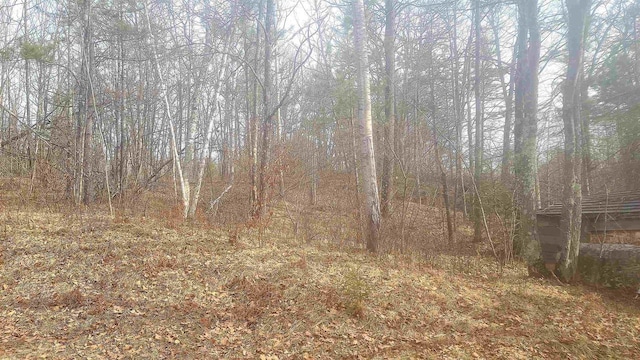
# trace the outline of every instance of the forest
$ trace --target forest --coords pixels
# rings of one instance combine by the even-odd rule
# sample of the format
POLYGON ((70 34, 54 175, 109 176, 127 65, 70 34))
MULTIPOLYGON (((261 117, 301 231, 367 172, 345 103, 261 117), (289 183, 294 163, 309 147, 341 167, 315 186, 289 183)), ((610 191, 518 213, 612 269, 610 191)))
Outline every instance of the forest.
POLYGON ((640 3, 630 0, 4 0, 0 7, 0 358, 204 358, 317 359, 354 358, 640 358, 640 3))

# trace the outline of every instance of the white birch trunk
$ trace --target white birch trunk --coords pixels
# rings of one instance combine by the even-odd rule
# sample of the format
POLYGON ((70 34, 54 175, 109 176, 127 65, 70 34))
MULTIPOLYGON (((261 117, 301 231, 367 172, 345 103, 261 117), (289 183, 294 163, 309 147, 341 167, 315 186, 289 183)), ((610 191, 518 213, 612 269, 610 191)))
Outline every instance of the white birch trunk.
MULTIPOLYGON (((206 165, 206 161, 207 157, 205 156, 210 146, 215 117, 215 113, 218 111, 217 100, 220 92, 221 84, 226 72, 226 63, 227 56, 226 54, 226 49, 223 53, 219 66, 219 72, 214 89, 213 98, 215 103, 213 104, 214 112, 210 117, 203 146, 201 155, 197 165, 197 177, 196 182, 191 199, 189 203, 188 217, 193 218, 197 209, 201 187, 204 176, 204 172, 206 165)), ((229 41, 226 42, 228 45, 229 41)))
POLYGON ((361 161, 364 192, 366 201, 365 212, 368 223, 368 230, 366 236, 366 248, 371 252, 377 252, 381 219, 380 206, 380 201, 377 184, 372 125, 368 54, 366 48, 366 32, 363 0, 354 0, 354 32, 357 60, 358 78, 358 114, 360 123, 362 154, 361 161))
POLYGON ((160 83, 160 93, 164 103, 165 109, 169 123, 171 137, 170 138, 171 145, 176 171, 178 176, 183 207, 183 217, 186 218, 188 214, 189 204, 189 186, 184 177, 177 147, 175 127, 171 112, 170 106, 167 94, 166 85, 164 82, 158 60, 158 57, 155 44, 155 39, 151 30, 149 13, 147 4, 145 1, 144 8, 147 28, 148 32, 152 38, 151 49, 156 72, 160 83))

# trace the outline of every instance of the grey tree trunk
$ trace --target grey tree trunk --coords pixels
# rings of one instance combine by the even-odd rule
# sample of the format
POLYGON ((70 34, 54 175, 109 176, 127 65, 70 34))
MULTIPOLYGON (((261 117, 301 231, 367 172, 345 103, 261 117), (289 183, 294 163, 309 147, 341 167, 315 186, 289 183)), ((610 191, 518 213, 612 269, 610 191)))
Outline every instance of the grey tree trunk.
MULTIPOLYGON (((31 78, 30 73, 30 64, 29 60, 26 56, 24 60, 25 82, 25 118, 27 126, 31 126, 32 122, 31 109, 31 86, 30 82, 31 78)), ((29 163, 31 172, 30 193, 31 194, 33 190, 33 185, 35 177, 36 165, 37 157, 31 155, 35 152, 31 147, 31 142, 32 144, 30 133, 27 138, 27 150, 29 157, 29 163)), ((26 0, 23 7, 24 35, 24 41, 28 43, 29 42, 28 11, 28 6, 26 0)), ((36 145, 37 143, 37 136, 36 138, 36 145)))
MULTIPOLYGON (((127 142, 125 116, 125 58, 126 54, 122 32, 118 32, 117 43, 118 60, 116 64, 117 82, 117 86, 119 97, 115 112, 117 121, 119 125, 119 140, 118 138, 119 149, 117 157, 117 187, 119 191, 125 191, 126 183, 128 176, 127 158, 128 150, 128 146, 127 142)), ((123 16, 122 3, 119 3, 118 16, 119 21, 123 21, 123 16)))
POLYGON ((318 175, 318 156, 317 141, 314 135, 309 140, 310 145, 311 149, 311 177, 309 197, 309 201, 310 205, 317 205, 317 197, 318 175))
POLYGON ((516 196, 519 213, 519 220, 517 229, 515 250, 527 261, 530 266, 538 262, 541 255, 536 230, 536 172, 537 168, 536 164, 538 84, 538 74, 541 42, 537 17, 538 11, 537 0, 521 0, 518 5, 519 18, 518 29, 518 43, 516 53, 516 79, 515 83, 516 103, 516 116, 515 120, 517 129, 514 153, 514 170, 516 181, 516 196))
POLYGON ((474 4, 474 28, 475 33, 474 80, 475 110, 475 126, 474 169, 473 173, 475 188, 473 211, 474 231, 474 242, 480 242, 482 237, 483 225, 481 210, 481 198, 481 179, 483 159, 483 149, 484 143, 483 139, 484 129, 482 91, 482 82, 481 77, 482 73, 481 66, 481 23, 480 0, 476 0, 474 4))
MULTIPOLYGON (((463 104, 460 87, 459 76, 460 67, 459 54, 457 44, 458 40, 457 31, 457 3, 454 3, 452 34, 450 37, 450 51, 452 59, 451 66, 452 78, 452 106, 454 110, 455 126, 455 181, 453 201, 454 205, 453 210, 454 214, 453 219, 454 231, 457 226, 455 212, 460 196, 462 199, 461 203, 465 204, 464 199, 464 184, 462 166, 462 153, 461 149, 462 139, 462 130, 464 114, 463 104)), ((464 210, 466 213, 466 205, 464 210)))
MULTIPOLYGON (((220 87, 226 73, 226 52, 221 57, 220 63, 217 64, 219 69, 212 97, 214 103, 212 104, 213 110, 209 120, 205 135, 205 140, 201 151, 200 158, 197 164, 196 171, 197 174, 194 189, 193 189, 189 203, 188 218, 194 218, 199 200, 202 183, 204 178, 204 174, 206 166, 207 155, 210 147, 213 128, 215 121, 215 116, 218 112, 218 103, 217 99, 220 92, 220 87)), ((225 43, 228 45, 230 36, 225 43)))
POLYGON ((272 50, 274 30, 275 10, 275 5, 274 0, 266 0, 266 5, 264 43, 265 50, 264 55, 263 103, 264 103, 263 113, 262 136, 262 144, 260 161, 258 193, 256 215, 261 218, 266 214, 267 188, 269 180, 270 146, 274 117, 272 99, 272 82, 273 78, 271 66, 272 64, 272 50))
POLYGON ((436 124, 437 107, 436 104, 435 91, 434 89, 435 75, 432 62, 432 80, 430 83, 430 94, 432 106, 432 113, 434 144, 435 155, 441 182, 443 200, 445 208, 448 240, 451 244, 455 241, 454 234, 452 217, 451 216, 449 194, 447 178, 440 153, 438 138, 438 130, 436 124))
POLYGON ((354 33, 357 63, 358 112, 360 123, 362 154, 361 158, 363 185, 365 197, 365 215, 367 223, 366 246, 368 251, 374 253, 378 251, 379 234, 381 225, 380 202, 377 184, 376 167, 373 142, 373 135, 371 111, 370 84, 369 74, 368 53, 366 49, 367 40, 365 23, 364 0, 354 0, 354 33))
MULTIPOLYGON (((505 109, 503 133, 503 145, 501 167, 501 180, 503 184, 509 184, 510 180, 512 157, 511 140, 513 121, 513 102, 515 66, 517 52, 517 48, 513 54, 512 60, 508 68, 509 81, 507 83, 502 72, 503 66, 501 61, 502 55, 500 40, 500 29, 498 13, 491 17, 492 21, 491 25, 494 33, 494 37, 496 56, 498 60, 500 72, 499 77, 501 89, 505 104, 505 109)), ((520 41, 519 36, 516 40, 516 48, 520 41)))
MULTIPOLYGON (((284 198, 285 194, 285 187, 283 166, 282 162, 284 161, 282 152, 284 143, 283 134, 283 123, 281 107, 279 105, 275 113, 276 135, 276 141, 278 168, 278 190, 280 198, 284 198)), ((278 59, 277 54, 274 58, 275 76, 274 87, 275 85, 275 103, 280 103, 280 83, 278 77, 278 59)), ((274 48, 277 48, 277 39, 274 39, 274 48)))
POLYGON ((582 186, 582 195, 586 196, 590 195, 591 189, 591 147, 590 124, 590 106, 588 101, 588 90, 589 86, 586 82, 584 67, 583 66, 580 76, 581 121, 580 125, 583 142, 583 155, 581 168, 582 186))
POLYGON ((183 217, 186 218, 188 214, 190 194, 188 183, 183 175, 182 166, 176 140, 176 133, 170 105, 167 93, 167 88, 163 78, 155 45, 155 39, 151 30, 149 11, 146 1, 144 3, 144 9, 146 20, 146 24, 149 36, 151 36, 151 46, 153 62, 155 66, 155 70, 160 83, 160 90, 164 105, 167 118, 169 123, 171 147, 175 169, 178 177, 183 209, 183 217))
MULTIPOLYGON (((354 179, 354 189, 357 217, 359 226, 358 227, 358 242, 360 244, 365 232, 363 229, 364 222, 362 210, 362 202, 360 196, 360 175, 356 136, 354 120, 354 111, 351 109, 350 120, 351 144, 352 160, 352 164, 354 179)), ((317 142, 314 146, 314 151, 318 151, 317 142)), ((317 167, 317 156, 315 166, 317 167)))
MULTIPOLYGON (((250 175, 250 198, 252 206, 252 212, 254 216, 258 213, 258 80, 255 73, 252 84, 252 96, 251 113, 249 131, 249 138, 250 142, 249 147, 249 152, 251 160, 250 175)), ((254 60, 254 69, 258 69, 259 59, 259 52, 261 40, 262 28, 261 22, 263 13, 263 1, 258 1, 258 18, 256 22, 256 34, 254 60)))
POLYGON ((95 106, 92 101, 94 97, 89 83, 93 66, 93 58, 94 54, 91 17, 91 0, 85 0, 83 4, 83 38, 81 70, 81 81, 79 95, 79 121, 83 122, 82 143, 82 152, 81 173, 82 179, 80 189, 81 198, 83 203, 86 204, 93 202, 95 194, 94 185, 92 174, 92 149, 93 127, 93 112, 89 110, 89 106, 95 106))
POLYGON ((391 210, 393 194, 393 182, 395 163, 393 151, 394 147, 395 109, 395 23, 396 13, 394 0, 385 0, 385 11, 386 15, 384 44, 385 64, 385 86, 384 90, 385 98, 385 112, 384 145, 383 170, 381 182, 381 190, 382 204, 381 212, 383 217, 388 216, 391 210))
MULTIPOLYGON (((210 148, 212 133, 215 121, 215 114, 219 113, 218 98, 223 80, 225 80, 227 63, 227 49, 232 39, 233 27, 230 27, 227 31, 224 41, 222 54, 216 68, 218 69, 216 79, 213 86, 212 105, 212 111, 209 117, 209 122, 206 130, 204 142, 196 169, 196 180, 194 189, 193 189, 189 203, 188 218, 194 218, 197 210, 206 164, 207 154, 210 148)), ((208 43, 212 42, 212 38, 211 29, 206 28, 206 38, 208 43)), ((205 60, 201 74, 203 78, 206 75, 209 62, 205 60)), ((206 11, 211 11, 208 7, 206 11)), ((235 18, 234 13, 231 18, 235 18)), ((196 94, 198 99, 199 94, 196 94)))
POLYGON ((580 74, 582 70, 584 51, 584 39, 587 24, 586 20, 590 10, 591 0, 565 0, 568 24, 567 40, 568 60, 566 78, 564 84, 562 117, 564 124, 564 183, 562 221, 562 227, 565 238, 565 242, 558 268, 563 280, 568 281, 572 279, 576 272, 580 243, 582 212, 581 167, 582 157, 581 104, 580 74))

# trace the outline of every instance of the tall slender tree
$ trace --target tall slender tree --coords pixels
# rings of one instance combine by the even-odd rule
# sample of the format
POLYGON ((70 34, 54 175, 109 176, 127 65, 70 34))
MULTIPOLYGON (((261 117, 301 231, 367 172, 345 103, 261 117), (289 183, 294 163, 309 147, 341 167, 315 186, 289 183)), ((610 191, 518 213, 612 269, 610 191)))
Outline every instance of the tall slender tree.
POLYGON ((94 179, 92 175, 93 145, 93 119, 95 112, 93 100, 95 99, 92 86, 89 85, 94 72, 94 49, 92 15, 92 0, 84 0, 81 4, 82 8, 81 12, 83 21, 82 26, 82 52, 80 81, 78 95, 78 117, 80 133, 79 141, 82 145, 81 159, 78 163, 80 167, 79 176, 80 183, 78 193, 85 205, 93 202, 95 194, 94 179))
POLYGON ((275 114, 272 98, 273 85, 272 60, 275 13, 275 0, 266 0, 266 7, 264 31, 264 66, 263 91, 263 115, 261 152, 259 174, 259 179, 257 203, 257 214, 260 218, 266 214, 267 190, 269 179, 270 148, 275 114))
POLYGON ((590 12, 591 0, 565 0, 567 15, 567 51, 568 55, 566 77, 564 81, 562 116, 564 124, 564 179, 562 225, 565 241, 559 265, 559 273, 565 281, 571 280, 576 273, 581 234, 582 216, 582 192, 581 187, 582 163, 582 145, 581 116, 582 94, 580 80, 583 66, 584 50, 584 41, 588 23, 587 18, 590 12))
POLYGON ((145 0, 144 5, 144 12, 148 34, 151 38, 150 46, 156 74, 160 84, 160 96, 162 97, 167 118, 169 123, 171 150, 173 161, 178 179, 183 210, 183 218, 188 217, 190 193, 189 184, 183 173, 182 163, 180 159, 180 152, 178 148, 175 123, 173 119, 173 114, 169 100, 168 90, 162 73, 156 48, 156 41, 152 31, 148 5, 145 0))
POLYGON ((381 182, 382 209, 381 210, 383 218, 388 216, 391 208, 393 193, 393 183, 395 163, 394 145, 395 113, 395 33, 395 26, 396 12, 394 0, 385 0, 385 25, 384 46, 385 68, 385 82, 384 86, 385 104, 385 115, 383 157, 383 170, 381 182))
POLYGON ((250 174, 250 199, 254 216, 259 213, 258 188, 258 132, 259 86, 258 88, 259 80, 256 73, 260 59, 259 52, 261 44, 262 30, 263 25, 262 23, 264 11, 264 0, 257 1, 258 11, 258 15, 256 21, 256 25, 253 68, 251 99, 251 114, 249 124, 248 137, 249 143, 248 147, 251 161, 250 174))
POLYGON ((519 216, 516 251, 532 265, 537 262, 540 257, 540 246, 537 239, 536 228, 536 202, 535 191, 537 144, 538 75, 541 42, 537 17, 538 11, 537 0, 519 0, 518 5, 518 29, 516 55, 515 90, 515 124, 514 170, 516 181, 516 195, 519 212, 519 216))
POLYGON ((365 21, 364 0, 353 0, 354 22, 354 33, 355 51, 357 58, 358 115, 360 123, 360 131, 362 155, 361 160, 363 184, 365 199, 365 215, 367 223, 366 244, 367 250, 374 253, 378 251, 381 221, 380 202, 377 184, 376 168, 373 139, 373 130, 371 112, 371 102, 368 52, 366 48, 367 40, 365 21))
POLYGON ((474 175, 473 173, 475 191, 473 215, 474 227, 474 242, 481 242, 483 225, 481 203, 481 178, 483 167, 484 129, 483 99, 482 83, 481 38, 481 23, 482 19, 481 14, 481 0, 474 1, 474 32, 475 38, 474 69, 475 122, 474 161, 474 175))

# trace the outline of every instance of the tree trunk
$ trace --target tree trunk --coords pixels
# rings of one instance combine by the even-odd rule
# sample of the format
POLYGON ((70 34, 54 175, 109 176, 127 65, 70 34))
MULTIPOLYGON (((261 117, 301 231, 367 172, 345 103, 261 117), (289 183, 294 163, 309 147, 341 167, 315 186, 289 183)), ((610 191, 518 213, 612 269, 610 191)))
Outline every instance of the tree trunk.
POLYGON ((511 144, 511 136, 513 109, 514 77, 514 67, 516 61, 517 47, 520 41, 518 36, 516 40, 516 48, 513 54, 511 62, 508 67, 509 81, 506 83, 503 72, 502 55, 499 34, 500 30, 499 21, 495 16, 492 22, 492 26, 494 34, 494 39, 496 52, 496 56, 498 60, 499 77, 501 89, 505 104, 505 109, 503 133, 503 145, 501 167, 501 180, 503 184, 510 184, 510 178, 512 157, 511 144))
POLYGON ((385 113, 383 170, 381 182, 381 188, 382 206, 381 211, 383 217, 387 217, 391 211, 393 192, 393 182, 395 163, 393 151, 394 147, 395 109, 395 23, 395 0, 385 0, 385 11, 386 15, 384 45, 385 63, 385 82, 384 86, 385 102, 385 113))
MULTIPOLYGON (((116 116, 119 127, 119 137, 118 142, 119 146, 117 156, 117 187, 120 191, 124 191, 126 186, 127 174, 128 167, 127 166, 127 141, 125 119, 125 57, 124 36, 120 31, 117 38, 117 43, 118 59, 116 63, 117 81, 117 86, 116 84, 118 99, 116 106, 116 116)), ((118 16, 119 21, 123 21, 123 16, 122 3, 119 3, 118 16)))
POLYGON ((162 97, 167 118, 169 123, 171 148, 175 167, 179 182, 181 199, 182 199, 183 213, 183 217, 187 218, 189 207, 190 192, 188 183, 183 175, 182 166, 176 140, 176 132, 169 101, 167 93, 167 88, 163 78, 155 45, 155 40, 151 27, 148 5, 145 0, 144 5, 144 9, 146 20, 147 31, 152 41, 150 45, 156 73, 158 77, 160 85, 160 96, 162 97))
POLYGON ((590 179, 591 173, 591 148, 590 125, 590 106, 588 102, 588 85, 585 80, 585 72, 583 67, 580 73, 580 80, 581 119, 580 126, 583 143, 583 155, 581 167, 582 193, 583 196, 589 196, 591 191, 591 183, 590 179))
POLYGON ((473 217, 474 225, 474 242, 481 242, 483 224, 480 206, 481 186, 481 179, 483 159, 483 148, 484 144, 483 137, 484 130, 483 125, 483 114, 481 68, 481 61, 480 57, 481 51, 481 22, 480 1, 476 0, 474 6, 475 51, 474 64, 474 72, 475 118, 475 128, 474 175, 475 191, 473 217))
POLYGON ((262 144, 260 164, 258 193, 256 215, 262 218, 266 213, 267 191, 269 171, 271 135, 274 118, 272 99, 272 82, 273 78, 271 66, 272 48, 273 43, 275 12, 275 0, 266 0, 266 5, 264 43, 265 50, 264 55, 263 104, 262 144))
MULTIPOLYGON (((363 229, 364 221, 362 211, 362 202, 360 196, 360 175, 359 164, 354 119, 354 111, 352 108, 350 116, 351 147, 352 159, 352 164, 354 179, 354 189, 357 217, 359 226, 358 227, 358 244, 360 244, 363 238, 365 232, 363 229)), ((318 152, 318 147, 316 143, 314 146, 314 151, 318 152)), ((315 166, 318 167, 316 155, 316 162, 315 166)))
POLYGON ((202 147, 200 157, 196 169, 196 181, 189 203, 188 218, 194 218, 199 200, 202 183, 204 178, 204 174, 206 166, 207 155, 211 144, 211 138, 215 121, 215 114, 219 112, 217 99, 220 91, 221 83, 225 74, 226 60, 226 56, 224 53, 218 68, 220 69, 216 83, 214 86, 214 92, 212 97, 214 104, 212 104, 214 110, 210 115, 208 126, 204 137, 205 141, 202 147))
POLYGON ((93 70, 93 58, 94 54, 92 33, 91 14, 91 0, 85 0, 83 6, 83 40, 81 70, 81 85, 79 100, 79 121, 83 121, 82 144, 82 153, 81 172, 82 180, 80 190, 82 201, 85 205, 93 202, 95 194, 94 185, 92 174, 92 159, 93 117, 93 112, 89 110, 90 104, 93 108, 93 90, 89 85, 90 78, 93 70))
POLYGON ((516 237, 516 245, 515 250, 527 261, 530 266, 538 262, 541 255, 536 230, 536 167, 538 75, 540 52, 540 36, 537 18, 538 9, 536 0, 522 1, 518 4, 519 19, 518 28, 518 41, 516 53, 517 60, 517 72, 515 85, 516 99, 516 116, 515 120, 517 129, 514 153, 514 170, 516 181, 516 196, 519 213, 519 219, 516 237))
MULTIPOLYGON (((209 116, 209 121, 204 138, 205 140, 201 150, 200 158, 196 168, 197 175, 195 185, 189 203, 188 218, 194 218, 199 200, 206 165, 207 155, 209 151, 215 118, 215 114, 219 112, 218 101, 221 85, 224 80, 226 74, 227 58, 227 50, 232 38, 232 29, 227 29, 228 32, 224 40, 224 49, 217 67, 218 71, 214 86, 212 98, 213 104, 211 105, 213 110, 209 116)), ((208 61, 203 64, 202 78, 206 75, 208 65, 208 61)), ((207 27, 207 43, 211 38, 210 29, 207 27)), ((200 95, 196 94, 197 98, 200 95)), ((224 161, 224 153, 223 158, 224 161)))
POLYGON ((309 202, 312 206, 317 204, 317 197, 318 175, 318 162, 317 145, 317 141, 314 137, 310 137, 311 157, 311 177, 309 198, 309 202))
MULTIPOLYGON (((254 216, 258 213, 258 127, 258 79, 256 78, 257 74, 254 74, 252 85, 252 104, 249 132, 249 138, 250 140, 249 149, 251 161, 250 174, 250 197, 252 208, 252 212, 254 216)), ((259 0, 258 5, 258 18, 256 21, 256 35, 254 59, 254 69, 258 69, 259 59, 259 51, 260 47, 262 30, 263 2, 259 0)))
POLYGON ((459 202, 459 197, 463 198, 460 202, 465 203, 464 198, 464 186, 462 166, 462 150, 461 152, 463 119, 464 117, 463 103, 461 96, 459 77, 460 66, 459 61, 459 56, 457 44, 457 1, 454 5, 452 30, 453 34, 450 38, 450 50, 452 59, 451 66, 452 94, 452 105, 454 113, 455 129, 455 180, 453 202, 454 202, 453 211, 454 231, 457 227, 456 218, 456 209, 459 202))
POLYGON ((432 65, 432 78, 430 82, 430 98, 431 96, 433 130, 435 155, 442 187, 442 193, 446 216, 447 230, 448 239, 449 243, 453 243, 455 241, 454 236, 453 225, 450 208, 449 193, 446 173, 443 166, 442 159, 440 155, 438 139, 438 130, 436 124, 437 107, 436 105, 434 85, 435 79, 435 74, 433 70, 433 62, 432 65))
POLYGON ((566 78, 564 83, 563 104, 564 139, 565 144, 564 155, 564 187, 563 198, 562 227, 565 238, 565 242, 561 258, 558 267, 562 279, 568 281, 572 279, 577 269, 577 262, 580 242, 582 213, 581 167, 582 153, 582 134, 580 126, 581 106, 580 74, 583 64, 584 46, 584 38, 587 16, 590 10, 590 0, 566 0, 568 25, 567 40, 568 60, 566 78))
POLYGON ((367 40, 365 23, 364 0, 354 0, 354 32, 356 55, 358 59, 357 63, 358 113, 359 117, 362 147, 362 174, 366 204, 365 209, 365 214, 367 221, 366 246, 368 251, 374 253, 378 251, 379 234, 381 221, 379 193, 377 187, 376 168, 374 152, 372 123, 368 55, 366 48, 367 40))
MULTIPOLYGON (((284 145, 283 132, 283 122, 281 108, 279 105, 275 113, 276 135, 276 151, 278 158, 278 190, 280 198, 284 199, 285 193, 285 187, 283 165, 283 149, 284 145)), ((274 58, 275 76, 274 87, 275 85, 275 102, 276 104, 280 102, 280 86, 278 78, 278 58, 276 54, 274 58)), ((274 39, 274 48, 277 47, 276 39, 274 39)))

